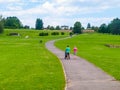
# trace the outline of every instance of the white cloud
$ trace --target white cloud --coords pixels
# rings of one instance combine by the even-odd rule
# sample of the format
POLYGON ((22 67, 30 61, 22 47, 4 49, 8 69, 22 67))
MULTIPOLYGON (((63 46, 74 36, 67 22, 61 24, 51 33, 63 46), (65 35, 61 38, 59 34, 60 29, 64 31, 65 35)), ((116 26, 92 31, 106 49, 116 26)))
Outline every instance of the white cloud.
POLYGON ((39 0, 30 0, 30 2, 39 2, 39 0))
POLYGON ((120 8, 120 1, 118 0, 105 0, 107 1, 101 0, 30 0, 26 1, 22 0, 10 0, 4 1, 6 0, 0 0, 0 3, 4 3, 6 6, 7 11, 4 10, 0 12, 3 16, 16 16, 20 18, 23 23, 23 24, 27 24, 33 27, 35 22, 36 18, 42 18, 44 22, 45 25, 60 25, 65 24, 73 26, 71 25, 73 25, 75 21, 81 21, 81 24, 82 22, 84 27, 89 21, 89 23, 91 22, 92 24, 99 25, 100 23, 104 23, 108 22, 113 19, 114 16, 108 17, 107 16, 105 17, 100 16, 95 18, 94 15, 99 14, 102 12, 104 12, 111 9, 112 8, 120 8), (90 19, 89 14, 93 16, 90 19), (86 17, 83 16, 85 15, 86 17))
POLYGON ((13 8, 13 5, 8 5, 6 8, 9 10, 15 11, 22 10, 22 7, 20 6, 14 6, 13 8))
POLYGON ((20 2, 20 0, 0 0, 0 3, 7 3, 16 2, 20 2))

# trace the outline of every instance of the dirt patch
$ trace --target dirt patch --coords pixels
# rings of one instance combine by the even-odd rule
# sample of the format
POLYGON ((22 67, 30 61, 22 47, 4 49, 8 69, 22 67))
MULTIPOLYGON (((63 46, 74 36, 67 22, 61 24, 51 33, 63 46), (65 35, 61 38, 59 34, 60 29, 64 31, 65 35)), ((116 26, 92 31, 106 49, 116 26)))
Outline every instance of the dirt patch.
POLYGON ((120 48, 120 45, 110 44, 105 44, 105 46, 112 48, 120 48))

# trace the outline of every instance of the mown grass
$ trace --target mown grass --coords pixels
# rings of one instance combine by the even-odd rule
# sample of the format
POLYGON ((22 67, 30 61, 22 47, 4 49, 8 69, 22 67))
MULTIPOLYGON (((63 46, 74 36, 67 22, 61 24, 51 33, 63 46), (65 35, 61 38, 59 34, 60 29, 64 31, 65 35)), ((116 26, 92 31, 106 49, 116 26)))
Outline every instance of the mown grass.
POLYGON ((65 84, 65 80, 64 75, 61 64, 57 57, 48 51, 45 47, 45 42, 49 40, 66 37, 69 34, 67 34, 63 36, 62 35, 56 36, 38 36, 41 31, 31 30, 5 30, 4 34, 1 34, 0 37, 0 90, 64 90, 65 84), (11 32, 16 32, 20 33, 21 36, 6 36, 11 32), (28 35, 30 36, 26 40, 25 36, 28 35), (42 40, 43 42, 41 43, 38 41, 42 40))
MULTIPOLYGON (((114 48, 106 47, 105 44, 107 44, 120 45, 120 36, 118 35, 99 34, 82 34, 71 38, 59 41, 56 42, 55 45, 63 50, 65 49, 66 45, 68 45, 72 48, 71 49, 75 46, 77 46, 78 50, 78 51, 77 55, 83 58, 84 58, 90 62, 94 64, 98 67, 99 67, 105 71, 107 73, 111 75, 117 79, 118 80, 120 80, 120 48, 114 48)), ((72 49, 71 52, 72 53, 73 53, 72 49)))

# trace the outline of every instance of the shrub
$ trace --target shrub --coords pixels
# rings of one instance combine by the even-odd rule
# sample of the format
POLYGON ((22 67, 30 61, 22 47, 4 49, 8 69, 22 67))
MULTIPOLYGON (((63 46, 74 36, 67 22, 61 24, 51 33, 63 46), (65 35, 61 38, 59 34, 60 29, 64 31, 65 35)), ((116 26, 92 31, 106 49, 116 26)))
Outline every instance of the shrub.
POLYGON ((51 35, 59 35, 59 32, 52 32, 51 35))
POLYGON ((10 33, 7 35, 12 36, 20 36, 20 34, 15 32, 11 32, 13 33, 10 33))
POLYGON ((71 32, 68 34, 71 36, 74 34, 71 32))
POLYGON ((39 33, 39 36, 46 36, 50 35, 46 32, 43 32, 39 33))
POLYGON ((64 35, 66 33, 62 32, 61 31, 61 35, 64 35))

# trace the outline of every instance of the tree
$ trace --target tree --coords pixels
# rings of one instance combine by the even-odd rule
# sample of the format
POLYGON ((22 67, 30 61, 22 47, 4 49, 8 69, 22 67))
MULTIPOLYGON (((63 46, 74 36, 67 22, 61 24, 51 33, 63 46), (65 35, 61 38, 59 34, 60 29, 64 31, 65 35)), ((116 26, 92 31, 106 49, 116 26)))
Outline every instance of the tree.
POLYGON ((90 29, 91 27, 90 23, 87 24, 87 29, 90 29))
POLYGON ((26 29, 30 29, 30 26, 26 25, 22 28, 26 29))
POLYGON ((50 26, 50 30, 55 30, 54 26, 50 26))
POLYGON ((76 33, 81 34, 82 32, 81 26, 82 27, 80 22, 76 21, 78 22, 75 22, 73 29, 73 33, 76 33))
POLYGON ((50 25, 48 25, 47 27, 48 31, 50 29, 50 25))
POLYGON ((60 26, 58 24, 58 27, 57 25, 55 29, 57 30, 61 30, 60 26))
POLYGON ((106 24, 103 24, 99 27, 98 32, 101 33, 108 33, 108 29, 106 24))
POLYGON ((73 30, 73 27, 70 27, 70 30, 73 30))
POLYGON ((113 18, 113 22, 112 20, 111 22, 108 26, 109 31, 113 34, 120 34, 120 19, 118 18, 114 19, 113 18))
POLYGON ((0 15, 0 33, 3 33, 4 30, 4 26, 3 23, 4 25, 2 15, 0 15))
POLYGON ((91 29, 97 32, 98 32, 99 28, 100 27, 94 26, 92 26, 91 29))
POLYGON ((5 28, 9 28, 13 29, 14 27, 14 29, 18 28, 22 28, 23 26, 21 22, 17 17, 13 16, 14 17, 8 17, 5 19, 5 23, 4 24, 5 28))
POLYGON ((35 27, 37 31, 38 30, 42 30, 43 28, 43 23, 42 19, 38 18, 37 18, 35 27))

